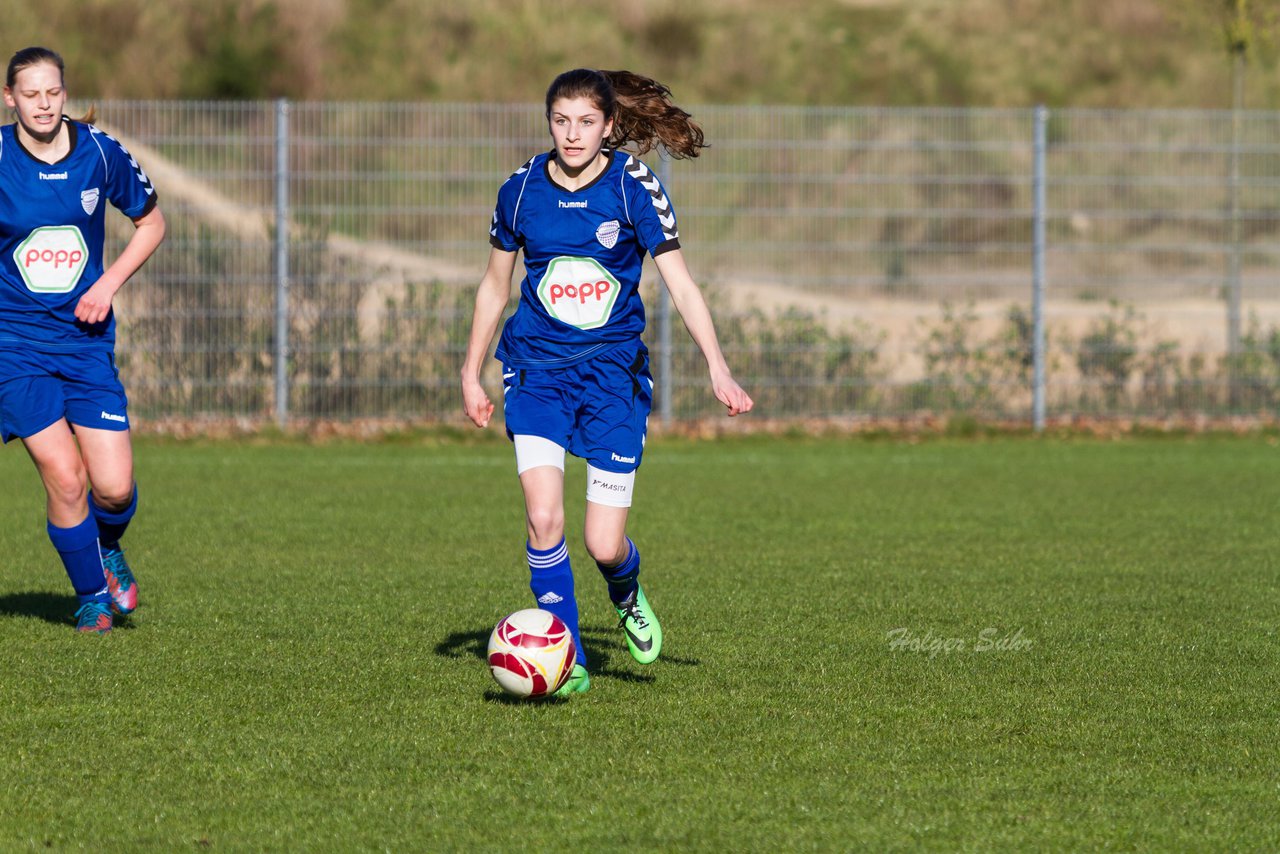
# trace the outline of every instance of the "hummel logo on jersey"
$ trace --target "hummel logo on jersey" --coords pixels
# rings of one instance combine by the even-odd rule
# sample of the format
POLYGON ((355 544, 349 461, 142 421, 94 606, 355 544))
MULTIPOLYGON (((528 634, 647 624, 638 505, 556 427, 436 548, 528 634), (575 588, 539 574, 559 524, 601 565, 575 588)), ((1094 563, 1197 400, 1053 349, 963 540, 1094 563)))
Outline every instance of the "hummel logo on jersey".
POLYGON ((568 202, 563 200, 558 200, 558 207, 561 209, 586 209, 588 206, 588 201, 586 200, 568 202))
POLYGON ((68 173, 64 171, 59 173, 48 173, 40 172, 39 175, 40 180, 45 181, 63 180, 64 181, 68 179, 68 173))
POLYGON ((121 423, 126 423, 127 420, 126 416, 109 413, 103 410, 100 415, 100 419, 121 423))
POLYGON ((635 464, 636 460, 635 456, 624 457, 611 452, 611 461, 629 464, 635 464))
POLYGON ((541 604, 547 605, 559 603, 563 601, 563 597, 553 592, 547 592, 536 600, 541 604))

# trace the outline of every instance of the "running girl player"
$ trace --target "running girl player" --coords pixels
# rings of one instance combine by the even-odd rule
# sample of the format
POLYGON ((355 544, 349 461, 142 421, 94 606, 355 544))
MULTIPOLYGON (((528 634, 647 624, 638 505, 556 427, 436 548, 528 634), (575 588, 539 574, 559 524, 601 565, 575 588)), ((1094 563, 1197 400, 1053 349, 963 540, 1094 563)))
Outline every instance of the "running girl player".
POLYGON ((78 597, 77 629, 104 634, 113 627, 113 614, 128 614, 138 605, 137 585, 119 543, 137 507, 126 395, 114 363, 115 320, 112 297, 161 244, 166 228, 150 179, 119 142, 91 125, 91 114, 81 122, 62 115, 67 98, 62 58, 47 48, 31 47, 17 52, 8 64, 3 95, 16 123, 0 127, 0 437, 21 439, 39 474, 47 495, 47 531, 78 597), (121 255, 104 269, 104 224, 107 202, 129 216, 136 228, 121 255))
POLYGON ((477 294, 471 334, 461 375, 464 412, 479 427, 487 426, 494 408, 479 381, 482 364, 509 297, 517 253, 523 251, 525 271, 518 308, 503 328, 495 356, 503 365, 504 412, 526 505, 530 586, 539 606, 557 614, 571 629, 579 653, 573 675, 558 694, 588 691, 587 661, 579 635, 578 609, 564 531, 563 482, 566 451, 588 461, 585 546, 603 575, 632 656, 645 665, 659 658, 662 630, 639 582, 640 553, 625 531, 637 470, 641 461, 654 386, 642 338, 646 315, 638 288, 645 252, 651 255, 688 330, 707 361, 712 389, 731 417, 750 410, 754 402, 732 377, 720 348, 708 308, 682 257, 674 210, 659 180, 639 158, 619 149, 632 142, 642 155, 658 144, 675 157, 695 158, 704 146, 702 130, 671 100, 668 88, 632 72, 577 69, 560 74, 546 91, 545 113, 554 148, 529 160, 501 186, 490 232, 491 255, 477 294))

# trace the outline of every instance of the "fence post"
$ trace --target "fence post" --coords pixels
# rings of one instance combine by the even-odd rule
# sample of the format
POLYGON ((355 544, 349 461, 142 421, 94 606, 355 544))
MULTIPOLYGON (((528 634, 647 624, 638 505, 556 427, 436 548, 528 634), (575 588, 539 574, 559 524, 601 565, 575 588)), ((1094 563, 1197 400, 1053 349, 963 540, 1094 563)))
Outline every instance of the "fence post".
MULTIPOLYGON (((659 358, 657 383, 659 394, 658 408, 660 421, 664 427, 671 425, 673 415, 672 388, 674 383, 672 349, 672 308, 670 296, 659 275, 658 316, 658 340, 659 358)), ((659 164, 659 179, 670 198, 670 183, 671 173, 670 158, 663 152, 659 164)))
POLYGON ((287 370, 289 354, 288 292, 289 288, 289 235, 288 231, 289 209, 289 102, 282 97, 275 102, 275 280, 275 314, 276 326, 274 359, 275 367, 275 415, 278 426, 284 430, 289 416, 289 392, 287 370))
POLYGON ((1033 290, 1032 299, 1033 333, 1032 349, 1033 361, 1033 427, 1036 432, 1044 431, 1046 412, 1045 388, 1046 342, 1044 311, 1045 281, 1046 161, 1048 108, 1040 104, 1035 110, 1034 125, 1033 191, 1033 290))
POLYGON ((1228 206, 1229 221, 1228 225, 1227 315, 1228 391, 1229 407, 1234 410, 1239 402, 1239 356, 1241 351, 1242 301, 1240 216, 1240 162, 1242 127, 1241 117, 1244 97, 1243 88, 1243 53, 1237 53, 1233 83, 1233 104, 1231 122, 1231 146, 1229 156, 1228 206))

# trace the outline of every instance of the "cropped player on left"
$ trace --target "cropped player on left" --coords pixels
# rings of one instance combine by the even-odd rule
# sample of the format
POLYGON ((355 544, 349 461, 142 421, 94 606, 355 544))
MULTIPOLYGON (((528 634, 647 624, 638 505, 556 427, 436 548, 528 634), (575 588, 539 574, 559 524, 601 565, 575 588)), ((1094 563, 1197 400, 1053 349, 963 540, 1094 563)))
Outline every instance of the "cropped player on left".
POLYGON ((114 363, 115 321, 112 298, 162 243, 166 227, 151 180, 119 142, 92 125, 92 112, 81 121, 65 117, 64 61, 51 50, 32 46, 15 53, 8 65, 3 94, 17 121, 0 128, 0 437, 21 439, 42 480, 47 496, 48 534, 63 563, 80 603, 76 616, 79 631, 106 633, 113 627, 113 614, 129 614, 138 604, 138 588, 119 543, 137 507, 126 395, 114 363), (136 228, 121 254, 107 267, 103 253, 105 209, 108 202, 132 220, 136 228))

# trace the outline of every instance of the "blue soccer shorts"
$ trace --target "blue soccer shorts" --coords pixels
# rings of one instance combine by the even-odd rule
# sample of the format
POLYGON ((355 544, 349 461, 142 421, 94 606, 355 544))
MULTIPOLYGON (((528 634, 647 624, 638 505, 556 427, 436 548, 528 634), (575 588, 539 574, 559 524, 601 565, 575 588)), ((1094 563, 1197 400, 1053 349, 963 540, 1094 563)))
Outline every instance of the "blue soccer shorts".
POLYGON ((90 351, 56 354, 0 348, 0 438, 7 443, 12 439, 32 436, 65 417, 72 425, 123 432, 129 428, 127 397, 116 368, 113 354, 108 351, 90 351))
POLYGON ((652 402, 653 381, 649 369, 648 351, 640 342, 611 349, 601 355, 565 368, 539 370, 504 366, 504 412, 508 436, 529 435, 546 438, 599 469, 616 473, 627 473, 639 468, 652 402))

